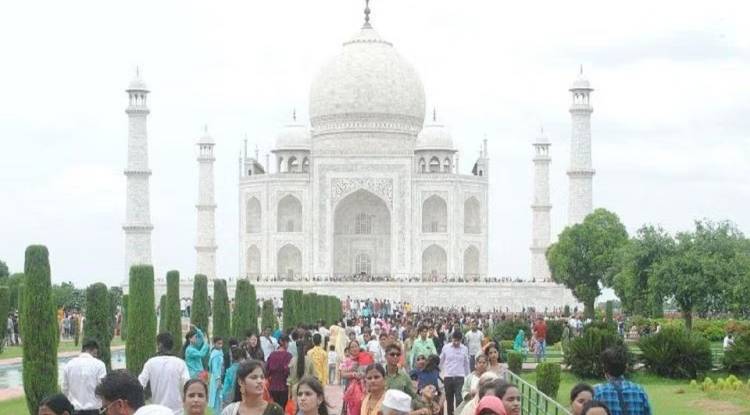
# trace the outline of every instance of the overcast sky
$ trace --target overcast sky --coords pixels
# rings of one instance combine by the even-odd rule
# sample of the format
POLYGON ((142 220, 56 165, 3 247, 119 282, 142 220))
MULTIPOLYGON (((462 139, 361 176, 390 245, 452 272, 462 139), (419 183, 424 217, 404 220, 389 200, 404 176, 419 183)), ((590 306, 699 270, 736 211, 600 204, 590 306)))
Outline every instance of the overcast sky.
MULTIPOLYGON (((4 79, 0 104, 0 256, 14 272, 22 270, 24 248, 37 242, 49 247, 54 281, 118 284, 123 281, 125 176, 127 125, 125 89, 138 64, 151 91, 149 127, 153 258, 158 275, 177 268, 185 275, 195 273, 195 203, 197 196, 196 142, 205 123, 216 140, 218 274, 224 278, 238 273, 238 226, 237 159, 243 135, 264 154, 272 148, 276 131, 288 120, 293 108, 307 121, 309 84, 318 70, 362 24, 363 0, 210 2, 184 1, 25 1, 5 2, 0 13, 0 79, 4 79)), ((405 0, 372 0, 371 22, 415 67, 425 84, 428 112, 436 106, 439 118, 451 128, 456 146, 461 152, 461 170, 468 173, 486 134, 490 157, 490 273, 525 277, 528 273, 531 218, 532 141, 542 123, 552 142, 553 235, 567 222, 567 170, 570 140, 569 89, 581 63, 595 90, 592 96, 593 114, 594 205, 616 211, 631 233, 644 223, 660 224, 670 231, 690 229, 695 218, 729 219, 750 234, 750 7, 744 2, 627 1, 530 2, 405 0)))

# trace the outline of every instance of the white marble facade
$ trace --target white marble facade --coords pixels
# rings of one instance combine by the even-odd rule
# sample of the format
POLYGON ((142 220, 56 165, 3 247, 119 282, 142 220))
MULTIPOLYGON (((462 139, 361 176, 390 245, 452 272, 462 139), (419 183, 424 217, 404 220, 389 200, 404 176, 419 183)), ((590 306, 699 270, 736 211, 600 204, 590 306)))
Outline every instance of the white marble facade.
POLYGON ((458 279, 480 280, 487 276, 488 163, 485 145, 471 174, 459 174, 457 167, 457 153, 448 130, 438 122, 435 113, 425 125, 425 92, 416 70, 366 22, 358 34, 344 44, 340 54, 323 67, 311 87, 309 107, 310 127, 294 118, 278 133, 272 166, 262 166, 260 160, 245 155, 241 161, 239 192, 241 237, 240 274, 256 281, 349 279, 353 276, 376 279, 439 281, 458 279))

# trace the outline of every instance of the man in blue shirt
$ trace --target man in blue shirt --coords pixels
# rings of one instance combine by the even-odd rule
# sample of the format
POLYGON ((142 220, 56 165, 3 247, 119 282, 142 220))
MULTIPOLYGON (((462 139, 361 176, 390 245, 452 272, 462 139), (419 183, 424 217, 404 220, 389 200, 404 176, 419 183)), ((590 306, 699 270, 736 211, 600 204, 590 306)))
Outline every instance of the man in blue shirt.
POLYGON ((452 333, 452 342, 443 346, 440 357, 441 367, 443 371, 448 415, 453 415, 455 406, 461 405, 462 400, 461 390, 464 382, 464 377, 470 373, 470 366, 468 348, 461 343, 462 337, 461 331, 457 330, 452 333))
POLYGON ((624 346, 620 345, 606 348, 600 356, 604 371, 608 382, 603 384, 596 385, 594 389, 594 399, 602 401, 607 404, 612 415, 652 415, 647 395, 641 386, 632 382, 625 380, 623 376, 627 366, 627 350, 624 346))

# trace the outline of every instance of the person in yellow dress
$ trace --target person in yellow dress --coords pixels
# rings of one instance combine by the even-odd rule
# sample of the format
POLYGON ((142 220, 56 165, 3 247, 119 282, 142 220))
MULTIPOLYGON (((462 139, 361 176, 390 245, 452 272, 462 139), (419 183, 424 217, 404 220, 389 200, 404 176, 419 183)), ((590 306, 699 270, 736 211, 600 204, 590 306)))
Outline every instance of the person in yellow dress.
POLYGON ((313 343, 314 347, 307 352, 307 358, 312 361, 318 380, 324 385, 328 385, 328 356, 325 350, 321 347, 322 341, 322 336, 318 333, 313 334, 313 343))

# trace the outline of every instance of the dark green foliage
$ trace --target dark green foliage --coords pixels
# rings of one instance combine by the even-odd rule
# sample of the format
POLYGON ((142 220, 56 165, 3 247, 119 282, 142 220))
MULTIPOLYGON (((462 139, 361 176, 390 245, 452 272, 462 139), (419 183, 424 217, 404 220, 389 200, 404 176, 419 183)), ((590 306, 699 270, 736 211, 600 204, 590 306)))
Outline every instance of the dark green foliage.
POLYGON ((265 300, 262 307, 261 324, 262 327, 272 327, 274 330, 278 328, 278 322, 275 315, 274 311, 273 300, 265 300))
POLYGON ((212 328, 213 336, 219 336, 225 339, 225 347, 228 347, 228 343, 226 340, 230 335, 230 312, 229 301, 226 282, 224 279, 215 279, 213 282, 213 299, 212 328))
POLYGON ((127 330, 128 326, 127 325, 128 305, 128 301, 129 296, 127 294, 122 296, 122 318, 120 336, 122 341, 127 341, 127 330))
MULTIPOLYGON (((156 343, 155 339, 157 326, 155 311, 154 274, 153 267, 149 265, 136 265, 131 267, 129 278, 129 304, 128 325, 129 329, 128 340, 126 344, 126 365, 129 372, 137 376, 141 371, 146 361, 156 353, 156 343)), ((177 339, 174 343, 180 343, 177 339)))
POLYGON ((72 282, 64 282, 60 284, 53 284, 52 289, 53 301, 57 309, 62 308, 65 310, 72 309, 82 310, 85 306, 85 290, 76 288, 72 282))
POLYGON ((160 333, 165 332, 166 328, 166 315, 165 311, 166 305, 166 294, 162 294, 160 298, 158 310, 158 328, 157 332, 160 333))
POLYGON ((180 276, 178 271, 173 270, 168 272, 166 276, 167 282, 167 286, 165 318, 165 328, 167 332, 171 333, 174 340, 174 348, 171 352, 176 356, 180 354, 181 350, 182 332, 182 328, 180 304, 180 276))
POLYGON ((282 314, 282 322, 283 328, 287 330, 295 326, 293 300, 295 290, 289 289, 284 289, 282 295, 282 301, 283 305, 282 314))
POLYGON ((232 336, 239 338, 244 338, 246 330, 253 330, 257 334, 257 318, 253 325, 253 319, 255 315, 256 304, 254 288, 247 279, 238 279, 235 295, 235 305, 231 323, 232 331, 232 336))
POLYGON ((570 308, 570 306, 566 304, 564 307, 562 316, 568 318, 566 317, 570 317, 571 313, 570 308))
POLYGON ((248 328, 259 334, 261 332, 258 328, 258 323, 259 313, 255 287, 251 283, 249 286, 249 294, 248 299, 250 307, 249 308, 250 313, 248 319, 249 317, 249 324, 248 328))
POLYGON ((95 339, 99 345, 99 357, 105 364, 108 371, 111 369, 111 355, 110 346, 113 335, 113 331, 110 325, 110 320, 109 316, 110 308, 110 298, 105 284, 101 283, 96 283, 89 286, 86 290, 86 317, 84 329, 84 339, 95 339))
POLYGON ((519 330, 523 330, 526 337, 529 335, 529 328, 526 322, 519 320, 511 319, 513 320, 505 320, 496 325, 492 334, 492 338, 496 341, 507 340, 514 340, 519 330))
POLYGON ((695 379, 701 373, 711 369, 712 365, 712 356, 709 341, 697 333, 692 333, 681 327, 669 327, 663 327, 659 333, 641 338, 639 345, 642 352, 641 359, 648 370, 660 376, 675 378, 695 379))
POLYGON ((9 275, 9 270, 7 265, 4 261, 0 260, 0 284, 4 285, 6 284, 6 280, 9 275))
POLYGON ((563 320, 546 320, 547 329, 546 340, 547 345, 552 345, 557 343, 561 341, 564 328, 567 323, 563 320))
POLYGON ((24 278, 24 286, 22 290, 20 322, 21 336, 23 340, 23 383, 27 406, 30 413, 36 413, 39 402, 45 397, 58 392, 57 382, 58 376, 57 354, 59 338, 59 334, 55 308, 52 297, 49 255, 46 247, 38 245, 32 245, 27 248, 25 253, 24 278))
POLYGON ((587 326, 582 335, 573 339, 570 343, 568 350, 564 357, 565 364, 570 366, 571 372, 580 378, 592 379, 597 378, 603 378, 604 374, 599 356, 604 349, 611 346, 620 345, 624 343, 615 330, 609 329, 604 329, 591 326, 587 326))
MULTIPOLYGON (((6 286, 0 286, 0 321, 5 322, 6 317, 7 318, 10 307, 10 289, 6 286)), ((2 352, 5 344, 6 331, 3 326, 0 330, 0 353, 2 352)))
POLYGON ((607 323, 613 323, 613 304, 611 300, 610 300, 605 303, 605 318, 607 323))
POLYGON ((192 324, 200 328, 204 333, 208 333, 209 313, 207 277, 201 274, 196 274, 194 278, 192 303, 191 312, 191 324, 192 324))
POLYGON ((10 310, 20 310, 20 288, 23 283, 25 277, 23 273, 14 273, 9 276, 5 281, 10 291, 10 310))
POLYGON ((522 366, 524 358, 524 356, 522 353, 514 351, 508 351, 508 366, 510 371, 520 376, 522 370, 522 366))
POLYGON ((723 362, 724 367, 729 371, 735 373, 746 374, 750 373, 750 333, 746 333, 739 336, 735 339, 735 344, 732 346, 724 353, 723 362))
POLYGON ((611 280, 610 274, 615 270, 614 265, 619 258, 619 249, 628 242, 628 237, 625 227, 620 221, 616 214, 600 208, 587 216, 581 224, 576 224, 565 228, 559 236, 558 241, 550 246, 546 254, 553 280, 566 286, 585 307, 584 312, 586 317, 594 318, 594 301, 601 294, 600 283, 606 283, 611 280))
POLYGON ((559 363, 538 363, 536 370, 536 386, 541 392, 556 400, 560 384, 561 376, 561 368, 559 363))

